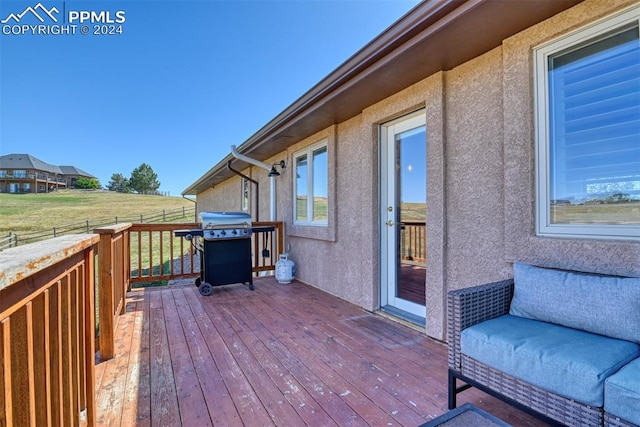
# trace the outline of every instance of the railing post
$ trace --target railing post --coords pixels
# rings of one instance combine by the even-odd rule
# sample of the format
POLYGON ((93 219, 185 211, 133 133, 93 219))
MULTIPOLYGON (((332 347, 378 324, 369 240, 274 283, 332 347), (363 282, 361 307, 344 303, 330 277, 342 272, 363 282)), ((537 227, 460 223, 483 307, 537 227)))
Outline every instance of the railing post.
POLYGON ((100 235, 98 250, 99 278, 99 299, 98 303, 99 309, 100 334, 99 339, 101 359, 106 360, 115 357, 115 330, 117 316, 125 312, 126 300, 126 293, 129 289, 129 238, 128 240, 130 222, 96 229, 93 231, 100 235))
POLYGON ((100 239, 98 249, 99 263, 99 323, 100 327, 99 340, 99 344, 101 360, 107 360, 113 358, 115 354, 114 319, 114 282, 112 273, 113 261, 113 251, 111 234, 100 234, 100 239))

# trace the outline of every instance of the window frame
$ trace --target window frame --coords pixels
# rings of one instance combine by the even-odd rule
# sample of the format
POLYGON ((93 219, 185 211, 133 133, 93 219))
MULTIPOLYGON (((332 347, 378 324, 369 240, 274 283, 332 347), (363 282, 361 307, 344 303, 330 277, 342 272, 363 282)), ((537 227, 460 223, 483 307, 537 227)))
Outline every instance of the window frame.
POLYGON ((308 146, 301 150, 294 152, 292 156, 294 175, 292 180, 293 184, 293 224, 300 226, 307 226, 328 227, 329 223, 329 187, 330 183, 329 176, 329 167, 330 163, 329 154, 329 146, 327 138, 308 146), (313 219, 314 213, 313 204, 314 196, 313 192, 314 180, 313 182, 314 175, 313 154, 324 148, 327 158, 327 169, 325 172, 327 192, 327 219, 321 221, 313 219), (295 176, 297 172, 297 167, 298 159, 307 155, 307 220, 297 220, 297 180, 295 176))
POLYGON ((251 205, 251 183, 249 179, 242 177, 241 180, 241 210, 244 212, 249 212, 251 205))
POLYGON ((636 23, 640 34, 640 7, 635 6, 608 17, 556 39, 552 40, 533 49, 534 84, 535 139, 536 149, 535 153, 536 183, 536 235, 544 237, 583 238, 600 239, 640 240, 640 225, 604 224, 552 224, 550 216, 551 200, 550 158, 551 154, 549 80, 549 58, 557 53, 577 47, 583 43, 630 24, 636 23))

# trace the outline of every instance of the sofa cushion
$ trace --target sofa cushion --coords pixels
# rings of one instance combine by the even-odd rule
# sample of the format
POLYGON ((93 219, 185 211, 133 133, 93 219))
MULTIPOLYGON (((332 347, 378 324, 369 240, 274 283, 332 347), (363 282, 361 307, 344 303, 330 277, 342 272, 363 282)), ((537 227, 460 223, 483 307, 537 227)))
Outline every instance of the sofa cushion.
POLYGON ((602 407, 604 402, 604 382, 606 378, 634 359, 640 356, 640 345, 627 341, 602 336, 549 323, 509 315, 505 315, 470 327, 461 331, 461 352, 466 355, 500 371, 544 389, 588 405, 602 407))
POLYGON ((640 278, 626 278, 556 270, 531 266, 526 264, 516 263, 514 267, 514 296, 511 303, 509 314, 516 316, 553 323, 602 335, 640 343, 640 278))
POLYGON ((637 359, 624 367, 605 381, 605 411, 613 415, 628 421, 632 423, 640 425, 640 359, 637 359))

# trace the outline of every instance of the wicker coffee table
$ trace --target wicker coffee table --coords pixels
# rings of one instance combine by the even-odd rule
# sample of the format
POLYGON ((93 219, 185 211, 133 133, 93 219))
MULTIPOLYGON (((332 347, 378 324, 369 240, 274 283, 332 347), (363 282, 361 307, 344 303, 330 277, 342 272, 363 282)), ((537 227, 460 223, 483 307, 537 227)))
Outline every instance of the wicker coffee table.
POLYGON ((465 403, 459 407, 448 412, 435 419, 424 424, 420 427, 501 427, 509 427, 510 425, 496 417, 480 409, 469 403, 465 403))

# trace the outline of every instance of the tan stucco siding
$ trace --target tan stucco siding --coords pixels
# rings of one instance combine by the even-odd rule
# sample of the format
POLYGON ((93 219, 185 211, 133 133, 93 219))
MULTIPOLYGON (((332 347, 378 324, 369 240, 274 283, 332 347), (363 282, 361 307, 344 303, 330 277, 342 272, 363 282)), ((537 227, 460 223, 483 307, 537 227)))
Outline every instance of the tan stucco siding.
POLYGON ((196 200, 198 213, 205 211, 241 211, 241 198, 240 177, 230 179, 204 192, 198 194, 196 200))
POLYGON ((503 203, 503 134, 502 111, 502 53, 500 47, 446 73, 446 147, 445 154, 446 176, 446 203, 447 239, 446 280, 449 289, 466 287, 509 275, 509 269, 503 259, 504 226, 503 203))
POLYGON ((582 28, 600 18, 637 3, 637 1, 586 1, 577 6, 542 23, 517 34, 504 42, 504 123, 505 129, 504 148, 506 160, 504 164, 505 182, 505 233, 509 238, 505 240, 505 259, 509 261, 527 261, 546 266, 624 275, 640 275, 640 243, 586 239, 554 238, 536 237, 535 232, 535 193, 534 114, 532 48, 576 29, 582 28))
MULTIPOLYGON (((287 242, 291 244, 290 258, 297 264, 297 278, 372 311, 380 307, 379 128, 383 123, 424 108, 427 124, 428 199, 427 216, 427 309, 426 334, 439 339, 445 339, 446 291, 510 277, 512 262, 520 260, 542 265, 619 274, 640 275, 640 244, 631 242, 576 239, 543 238, 535 236, 535 202, 534 131, 532 49, 539 44, 636 2, 588 0, 571 9, 504 41, 503 45, 451 70, 437 73, 386 99, 367 108, 359 115, 298 142, 265 162, 274 164, 286 159, 287 166, 278 179, 278 219, 286 222, 287 242), (328 227, 299 227, 293 225, 293 153, 324 138, 329 140, 330 204, 332 211, 328 227)), ((235 178, 197 196, 199 210, 238 210, 240 206, 240 180, 235 178)), ((265 170, 250 168, 251 177, 260 181, 260 219, 267 220, 269 208, 269 185, 265 170)))

